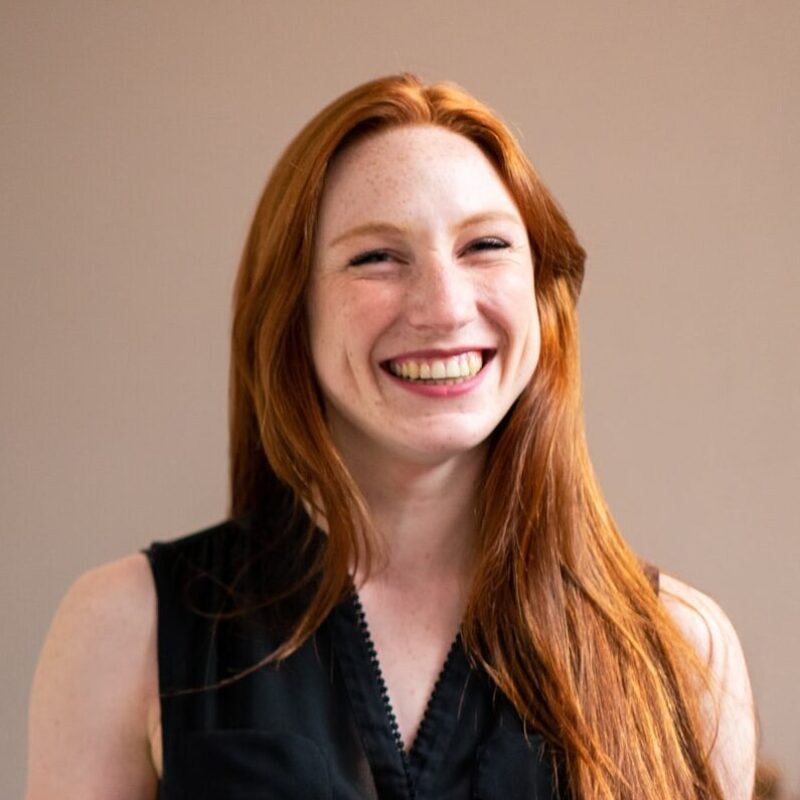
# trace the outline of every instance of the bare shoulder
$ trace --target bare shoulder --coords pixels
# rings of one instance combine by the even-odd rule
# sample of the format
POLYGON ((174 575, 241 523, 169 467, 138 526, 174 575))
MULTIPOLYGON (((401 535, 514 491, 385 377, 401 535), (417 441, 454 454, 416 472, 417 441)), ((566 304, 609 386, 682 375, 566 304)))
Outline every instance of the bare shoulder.
POLYGON ((751 798, 754 781, 757 737, 752 693, 744 654, 737 634, 729 618, 718 604, 707 595, 672 576, 661 574, 660 598, 675 623, 709 669, 712 685, 711 696, 707 698, 706 708, 710 735, 715 737, 712 752, 712 759, 723 786, 725 797, 734 800, 751 798))
POLYGON ((59 605, 43 647, 32 686, 29 723, 28 800, 114 797, 123 800, 143 800, 155 797, 157 778, 150 755, 149 732, 154 705, 158 695, 156 656, 156 597, 149 565, 144 554, 135 554, 86 572, 73 583, 59 605))
POLYGON ((91 569, 84 573, 72 584, 59 605, 54 622, 67 620, 79 624, 87 621, 104 626, 111 624, 112 630, 117 631, 116 623, 124 623, 147 627, 155 610, 155 591, 150 567, 145 554, 136 553, 91 569))

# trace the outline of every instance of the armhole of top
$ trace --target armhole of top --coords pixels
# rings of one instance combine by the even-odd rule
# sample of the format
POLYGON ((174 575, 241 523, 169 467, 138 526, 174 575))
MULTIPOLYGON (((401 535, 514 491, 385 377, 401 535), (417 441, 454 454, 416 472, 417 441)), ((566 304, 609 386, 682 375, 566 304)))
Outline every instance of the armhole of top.
POLYGON ((156 600, 156 645, 158 676, 158 690, 163 724, 164 705, 162 701, 166 687, 170 683, 169 666, 164 647, 166 634, 165 629, 167 622, 165 615, 164 591, 163 564, 159 562, 159 550, 163 545, 159 543, 153 543, 147 548, 141 550, 147 559, 151 572, 156 600))

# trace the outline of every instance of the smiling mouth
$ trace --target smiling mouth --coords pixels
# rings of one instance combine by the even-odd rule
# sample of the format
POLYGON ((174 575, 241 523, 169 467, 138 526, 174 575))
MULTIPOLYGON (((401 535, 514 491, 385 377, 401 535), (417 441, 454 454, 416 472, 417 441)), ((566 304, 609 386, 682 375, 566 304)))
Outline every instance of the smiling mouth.
POLYGON ((492 350, 470 350, 452 356, 441 358, 406 358, 390 359, 381 363, 381 367, 399 379, 421 384, 438 385, 458 384, 475 377, 493 357, 496 351, 492 350))

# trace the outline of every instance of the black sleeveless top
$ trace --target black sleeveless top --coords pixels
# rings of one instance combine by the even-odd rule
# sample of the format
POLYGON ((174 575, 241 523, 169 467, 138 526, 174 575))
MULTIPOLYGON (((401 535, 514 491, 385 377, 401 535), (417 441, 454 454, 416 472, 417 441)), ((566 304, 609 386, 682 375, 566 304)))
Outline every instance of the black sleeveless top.
MULTIPOLYGON (((219 613, 247 602, 247 580, 279 589, 302 569, 296 550, 265 543, 288 540, 281 533, 297 533, 307 519, 279 513, 269 524, 237 519, 174 541, 152 544, 146 552, 154 575, 158 607, 158 657, 163 745, 163 770, 159 800, 424 800, 547 800, 570 797, 555 749, 523 723, 506 699, 468 661, 459 637, 453 642, 410 753, 404 751, 356 592, 343 600, 301 648, 282 662, 265 666, 218 688, 205 688, 238 674, 271 652, 305 598, 287 596, 286 601, 243 617, 221 618, 219 613)), ((325 547, 321 532, 304 555, 309 559, 316 547, 325 547)))

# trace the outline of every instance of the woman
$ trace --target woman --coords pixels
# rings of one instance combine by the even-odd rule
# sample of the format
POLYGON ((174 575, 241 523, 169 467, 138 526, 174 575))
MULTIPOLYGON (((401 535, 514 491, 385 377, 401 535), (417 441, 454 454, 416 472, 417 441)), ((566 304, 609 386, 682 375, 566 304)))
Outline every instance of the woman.
POLYGON ((172 797, 591 798, 748 798, 752 792, 755 733, 747 672, 735 632, 714 602, 672 577, 652 578, 619 536, 591 471, 582 426, 575 308, 583 276, 584 250, 510 133, 490 111, 457 87, 404 75, 368 82, 333 102, 303 129, 275 166, 257 210, 238 275, 234 313, 231 394, 231 521, 92 571, 76 582, 56 615, 33 685, 28 799, 101 797, 130 798, 172 797))

